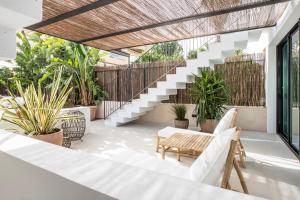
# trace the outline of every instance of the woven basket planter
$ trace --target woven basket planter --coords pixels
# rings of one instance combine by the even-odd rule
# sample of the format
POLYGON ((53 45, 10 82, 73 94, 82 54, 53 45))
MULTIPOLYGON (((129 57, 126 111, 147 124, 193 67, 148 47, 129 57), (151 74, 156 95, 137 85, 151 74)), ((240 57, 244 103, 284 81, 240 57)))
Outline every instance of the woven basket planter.
POLYGON ((72 147, 71 146, 71 138, 67 136, 64 135, 66 134, 64 134, 62 146, 68 148, 72 147))
POLYGON ((70 111, 64 114, 75 116, 73 119, 64 120, 62 124, 62 128, 64 131, 64 142, 66 145, 70 145, 71 141, 81 140, 81 139, 84 135, 86 127, 86 120, 83 113, 79 111, 70 111))

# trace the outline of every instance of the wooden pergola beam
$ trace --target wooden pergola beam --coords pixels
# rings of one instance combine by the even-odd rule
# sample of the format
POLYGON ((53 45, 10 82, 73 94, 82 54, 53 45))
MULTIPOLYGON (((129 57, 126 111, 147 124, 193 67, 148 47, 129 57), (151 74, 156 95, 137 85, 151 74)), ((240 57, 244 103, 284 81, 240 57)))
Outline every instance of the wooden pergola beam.
POLYGON ((73 10, 59 15, 40 22, 27 27, 25 28, 32 30, 40 28, 66 19, 76 16, 89 11, 92 10, 108 5, 116 2, 120 0, 99 0, 95 2, 89 4, 73 10))
POLYGON ((220 10, 206 12, 185 17, 175 19, 163 22, 153 24, 135 28, 107 34, 89 38, 83 39, 76 42, 82 43, 112 37, 116 36, 130 33, 159 27, 164 26, 166 26, 178 23, 194 20, 202 18, 212 17, 214 16, 236 12, 249 9, 271 5, 286 2, 291 0, 266 0, 268 1, 264 1, 246 4, 220 10))

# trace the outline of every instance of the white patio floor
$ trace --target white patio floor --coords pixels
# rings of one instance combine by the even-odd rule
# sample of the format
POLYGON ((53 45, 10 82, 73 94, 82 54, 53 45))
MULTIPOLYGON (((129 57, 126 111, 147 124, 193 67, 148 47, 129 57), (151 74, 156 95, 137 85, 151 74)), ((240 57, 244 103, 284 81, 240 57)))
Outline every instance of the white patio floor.
MULTIPOLYGON (((263 133, 242 131, 242 140, 246 150, 247 155, 246 162, 246 169, 242 169, 247 183, 250 194, 270 199, 298 199, 300 195, 300 165, 297 159, 281 140, 277 135, 263 133)), ((137 158, 141 159, 144 157, 152 157, 161 160, 160 155, 155 152, 156 132, 166 126, 157 124, 146 124, 132 123, 125 126, 115 128, 105 127, 103 120, 91 122, 90 133, 84 137, 82 142, 76 142, 72 143, 72 149, 87 152, 102 157, 110 159, 123 153, 130 156, 137 157, 133 155, 140 154, 137 158)), ((176 159, 176 156, 170 153, 166 155, 166 160, 182 165, 190 166, 194 159, 184 158, 179 163, 176 159)), ((235 189, 241 190, 236 174, 232 175, 231 183, 235 189)))

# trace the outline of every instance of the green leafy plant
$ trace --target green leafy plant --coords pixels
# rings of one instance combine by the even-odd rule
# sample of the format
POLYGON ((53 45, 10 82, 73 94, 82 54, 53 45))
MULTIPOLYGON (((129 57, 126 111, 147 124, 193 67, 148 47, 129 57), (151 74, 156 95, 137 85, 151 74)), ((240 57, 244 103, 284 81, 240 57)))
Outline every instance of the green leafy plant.
POLYGON ((37 90, 33 84, 32 84, 26 89, 24 91, 19 81, 16 82, 18 92, 21 96, 24 102, 19 101, 14 94, 10 93, 13 98, 2 100, 7 102, 1 102, 1 105, 10 105, 8 106, 1 106, 0 110, 4 111, 1 120, 11 123, 17 126, 23 130, 25 134, 30 135, 40 135, 49 134, 53 133, 57 131, 57 126, 61 120, 71 117, 69 116, 62 116, 60 112, 64 105, 72 89, 73 88, 69 88, 69 84, 72 78, 71 76, 66 83, 61 89, 61 76, 62 70, 54 75, 54 82, 50 91, 49 94, 44 94, 41 88, 41 84, 38 84, 37 90))
POLYGON ((6 91, 2 91, 6 94, 8 90, 11 91, 16 92, 16 85, 14 80, 13 79, 14 74, 12 69, 5 67, 1 67, 0 70, 0 84, 3 89, 4 87, 6 91))
POLYGON ((189 91, 189 94, 196 105, 195 110, 197 121, 197 125, 198 125, 206 121, 206 119, 219 119, 223 116, 224 104, 228 102, 229 96, 229 92, 224 80, 220 74, 211 69, 202 69, 199 75, 195 75, 195 81, 189 91))
POLYGON ((86 105, 91 105, 101 101, 105 96, 106 94, 97 81, 94 75, 94 69, 97 64, 107 53, 94 48, 84 46, 58 38, 34 32, 23 32, 17 33, 18 41, 17 45, 18 50, 15 62, 17 66, 12 71, 9 78, 2 77, 0 73, 0 82, 6 83, 10 80, 12 80, 13 84, 7 84, 13 86, 8 88, 12 93, 17 94, 15 83, 15 81, 19 81, 23 89, 26 88, 33 83, 36 89, 40 83, 42 90, 48 89, 52 87, 54 80, 54 75, 57 70, 57 67, 63 66, 61 84, 64 85, 72 74, 73 78, 70 83, 73 88, 68 100, 69 105, 79 104, 86 105))
POLYGON ((192 50, 190 51, 189 52, 187 58, 190 59, 196 59, 197 57, 197 50, 192 50))
POLYGON ((188 53, 188 54, 187 58, 190 59, 196 59, 197 57, 198 52, 203 52, 208 50, 208 43, 206 43, 199 48, 195 50, 190 50, 188 53))
POLYGON ((186 106, 182 104, 175 104, 173 107, 173 111, 176 117, 176 120, 182 120, 180 121, 186 120, 185 115, 186 117, 187 110, 186 106))
POLYGON ((73 85, 78 94, 79 95, 75 94, 75 99, 76 97, 75 103, 80 104, 86 106, 93 105, 98 102, 102 101, 105 96, 106 96, 106 92, 96 83, 95 72, 95 67, 98 62, 102 56, 100 50, 88 47, 83 45, 72 43, 67 50, 69 55, 69 60, 63 60, 61 59, 56 61, 53 65, 61 65, 66 67, 68 71, 67 73, 73 75, 73 85))
POLYGON ((68 42, 64 40, 54 37, 44 35, 40 33, 32 32, 28 33, 24 31, 17 33, 18 42, 17 43, 17 54, 15 62, 17 67, 13 69, 15 74, 12 79, 19 81, 23 88, 27 87, 33 83, 37 87, 39 82, 42 84, 42 88, 44 88, 53 81, 53 73, 48 71, 47 66, 51 64, 54 58, 65 59, 66 55, 65 53, 68 42))

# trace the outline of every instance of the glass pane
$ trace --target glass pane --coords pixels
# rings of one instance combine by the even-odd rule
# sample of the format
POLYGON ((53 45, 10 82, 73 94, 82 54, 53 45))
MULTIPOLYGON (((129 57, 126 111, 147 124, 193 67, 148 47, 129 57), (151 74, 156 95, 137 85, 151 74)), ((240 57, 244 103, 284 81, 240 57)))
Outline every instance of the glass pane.
POLYGON ((291 76, 290 74, 291 80, 291 104, 292 108, 291 125, 292 134, 291 135, 291 141, 294 147, 295 146, 299 151, 299 88, 299 37, 299 31, 297 31, 292 35, 291 48, 291 76))
POLYGON ((288 139, 289 119, 289 105, 288 86, 289 81, 288 70, 288 46, 287 41, 282 47, 282 117, 283 133, 288 139))

